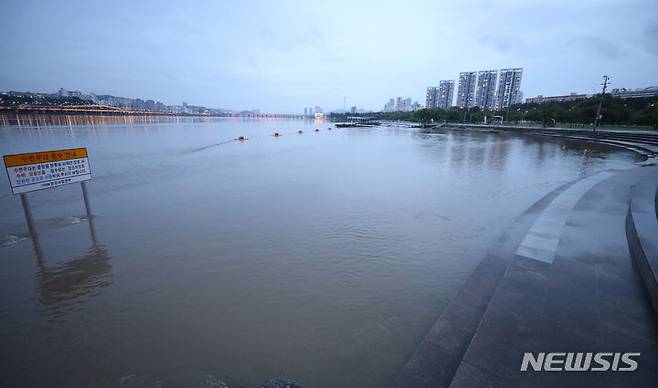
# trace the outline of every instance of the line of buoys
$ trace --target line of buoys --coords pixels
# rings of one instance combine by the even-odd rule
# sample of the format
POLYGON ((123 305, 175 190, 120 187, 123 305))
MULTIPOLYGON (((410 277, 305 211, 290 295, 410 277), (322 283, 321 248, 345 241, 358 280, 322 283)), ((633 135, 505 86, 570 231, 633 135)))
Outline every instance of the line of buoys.
MULTIPOLYGON (((247 136, 241 135, 240 136, 231 140, 227 140, 227 141, 215 144, 211 146, 201 148, 204 149, 210 147, 224 144, 236 141, 243 142, 250 139, 247 136)), ((277 138, 283 136, 283 132, 273 132, 272 136, 277 138)), ((295 132, 298 134, 302 134, 305 132, 301 129, 299 129, 295 132)), ((314 132, 318 133, 320 132, 320 128, 316 128, 315 127, 314 132)), ((327 130, 332 130, 333 128, 328 126, 327 130)), ((256 138, 260 138, 264 136, 256 136, 256 138)))

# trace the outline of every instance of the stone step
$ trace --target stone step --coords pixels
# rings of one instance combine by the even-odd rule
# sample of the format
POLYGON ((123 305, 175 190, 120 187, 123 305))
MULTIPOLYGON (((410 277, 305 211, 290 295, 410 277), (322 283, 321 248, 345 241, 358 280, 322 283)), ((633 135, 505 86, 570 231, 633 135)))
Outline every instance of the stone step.
POLYGON ((477 386, 528 386, 548 387, 563 386, 653 386, 658 379, 658 351, 655 323, 647 297, 629 254, 625 233, 625 221, 632 185, 648 175, 658 180, 658 171, 654 168, 637 168, 613 174, 607 173, 590 176, 572 185, 548 205, 530 229, 500 280, 450 384, 453 388, 477 386), (523 372, 519 369, 525 352, 640 352, 642 356, 638 370, 632 374, 611 375, 594 372, 567 373, 523 372), (553 244, 556 232, 559 236, 557 244, 553 244), (540 235, 540 239, 526 237, 540 235))
POLYGON ((656 176, 650 175, 633 187, 631 200, 628 207, 626 222, 626 234, 631 255, 639 271, 652 304, 654 313, 658 318, 658 180, 656 176))
POLYGON ((574 181, 561 186, 545 196, 530 207, 504 232, 466 282, 462 289, 441 314, 408 362, 398 374, 392 386, 397 387, 448 387, 459 365, 501 278, 505 272, 521 241, 541 213, 562 193, 579 181, 574 181))
POLYGON ((446 307, 409 361, 397 375, 392 387, 534 386, 582 386, 581 376, 593 383, 609 383, 587 373, 576 376, 570 375, 522 374, 520 368, 523 352, 560 351, 607 351, 613 348, 630 352, 640 349, 646 354, 642 370, 635 378, 638 386, 650 386, 649 381, 658 377, 658 371, 645 365, 658 366, 656 335, 647 298, 629 255, 624 231, 627 209, 631 196, 631 186, 646 176, 658 181, 658 169, 640 167, 629 170, 602 172, 562 186, 544 197, 525 212, 497 241, 454 300, 446 307), (623 314, 623 308, 628 308, 628 317, 623 314))

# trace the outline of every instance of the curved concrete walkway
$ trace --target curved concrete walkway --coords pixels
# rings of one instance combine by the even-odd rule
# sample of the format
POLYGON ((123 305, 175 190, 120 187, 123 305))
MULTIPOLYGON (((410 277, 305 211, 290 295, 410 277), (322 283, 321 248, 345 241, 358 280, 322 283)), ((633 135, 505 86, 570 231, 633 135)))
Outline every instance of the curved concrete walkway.
POLYGON ((608 171, 590 176, 557 189, 528 209, 491 249, 456 298, 451 302, 393 383, 395 387, 537 386, 541 387, 622 386, 655 387, 658 381, 658 338, 655 319, 642 281, 631 259, 625 231, 625 222, 633 185, 647 177, 658 180, 658 167, 647 166, 621 171, 608 171), (630 372, 611 371, 603 372, 588 371, 572 372, 520 371, 525 352, 639 352, 638 370, 630 372))
POLYGON ((653 306, 654 313, 658 318, 658 179, 652 176, 648 176, 633 187, 631 200, 629 204, 626 220, 626 233, 631 255, 642 278, 653 306))
POLYGON ((614 147, 624 148, 640 154, 648 159, 652 159, 658 156, 658 131, 624 131, 598 130, 595 132, 590 129, 556 128, 546 128, 515 126, 492 125, 470 124, 446 124, 439 127, 440 128, 474 130, 480 130, 498 132, 509 132, 532 136, 553 137, 557 138, 599 143, 614 147))
POLYGON ((560 235, 569 215, 576 204, 583 196, 587 192, 595 185, 611 176, 613 172, 605 171, 587 177, 576 182, 562 192, 546 207, 535 221, 527 233, 516 252, 516 255, 527 258, 539 260, 549 263, 553 262, 555 254, 559 241, 560 235))

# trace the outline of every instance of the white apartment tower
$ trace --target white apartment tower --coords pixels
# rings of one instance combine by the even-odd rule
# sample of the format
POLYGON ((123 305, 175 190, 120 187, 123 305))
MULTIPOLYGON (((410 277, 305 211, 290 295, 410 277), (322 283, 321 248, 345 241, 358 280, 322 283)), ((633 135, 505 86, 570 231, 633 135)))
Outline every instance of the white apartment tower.
POLYGON ((439 88, 437 87, 427 87, 426 94, 426 102, 425 107, 428 108, 436 108, 437 106, 437 96, 439 88))
POLYGON ((522 79, 523 69, 521 68, 511 68, 507 69, 501 69, 499 78, 495 109, 500 110, 504 109, 514 104, 521 103, 522 101, 522 95, 520 88, 522 79))
POLYGON ((498 75, 498 70, 485 70, 478 72, 477 84, 475 94, 475 106, 479 107, 483 110, 492 111, 495 109, 496 101, 496 83, 498 75))
POLYGON ((475 72, 461 72, 459 76, 458 85, 457 100, 456 105, 462 109, 466 108, 466 109, 474 107, 474 98, 475 94, 477 73, 475 72))
POLYGON ((437 103, 436 107, 446 110, 450 108, 453 104, 454 88, 454 80, 441 80, 439 83, 439 87, 437 93, 436 99, 437 103))

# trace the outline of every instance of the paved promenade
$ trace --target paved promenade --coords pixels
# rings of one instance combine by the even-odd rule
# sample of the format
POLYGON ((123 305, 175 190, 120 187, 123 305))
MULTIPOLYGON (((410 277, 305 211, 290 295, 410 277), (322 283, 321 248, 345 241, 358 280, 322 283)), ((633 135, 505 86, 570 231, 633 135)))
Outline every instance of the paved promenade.
MULTIPOLYGON (((458 295, 447 307, 393 383, 394 387, 579 387, 585 386, 618 387, 658 387, 658 326, 645 284, 630 254, 626 230, 626 222, 634 186, 658 180, 658 166, 646 165, 628 170, 605 171, 565 185, 548 194, 529 209, 501 236, 458 295), (573 371, 567 372, 521 371, 524 352, 604 352, 639 353, 637 371, 573 371)), ((658 242, 658 226, 654 236, 658 242)))
POLYGON ((610 146, 624 148, 633 151, 650 159, 654 157, 658 156, 658 131, 623 131, 601 130, 593 131, 589 129, 559 128, 550 128, 496 125, 466 124, 445 124, 432 129, 441 131, 446 128, 451 129, 474 130, 501 132, 508 132, 528 135, 532 136, 553 137, 605 144, 610 146))

